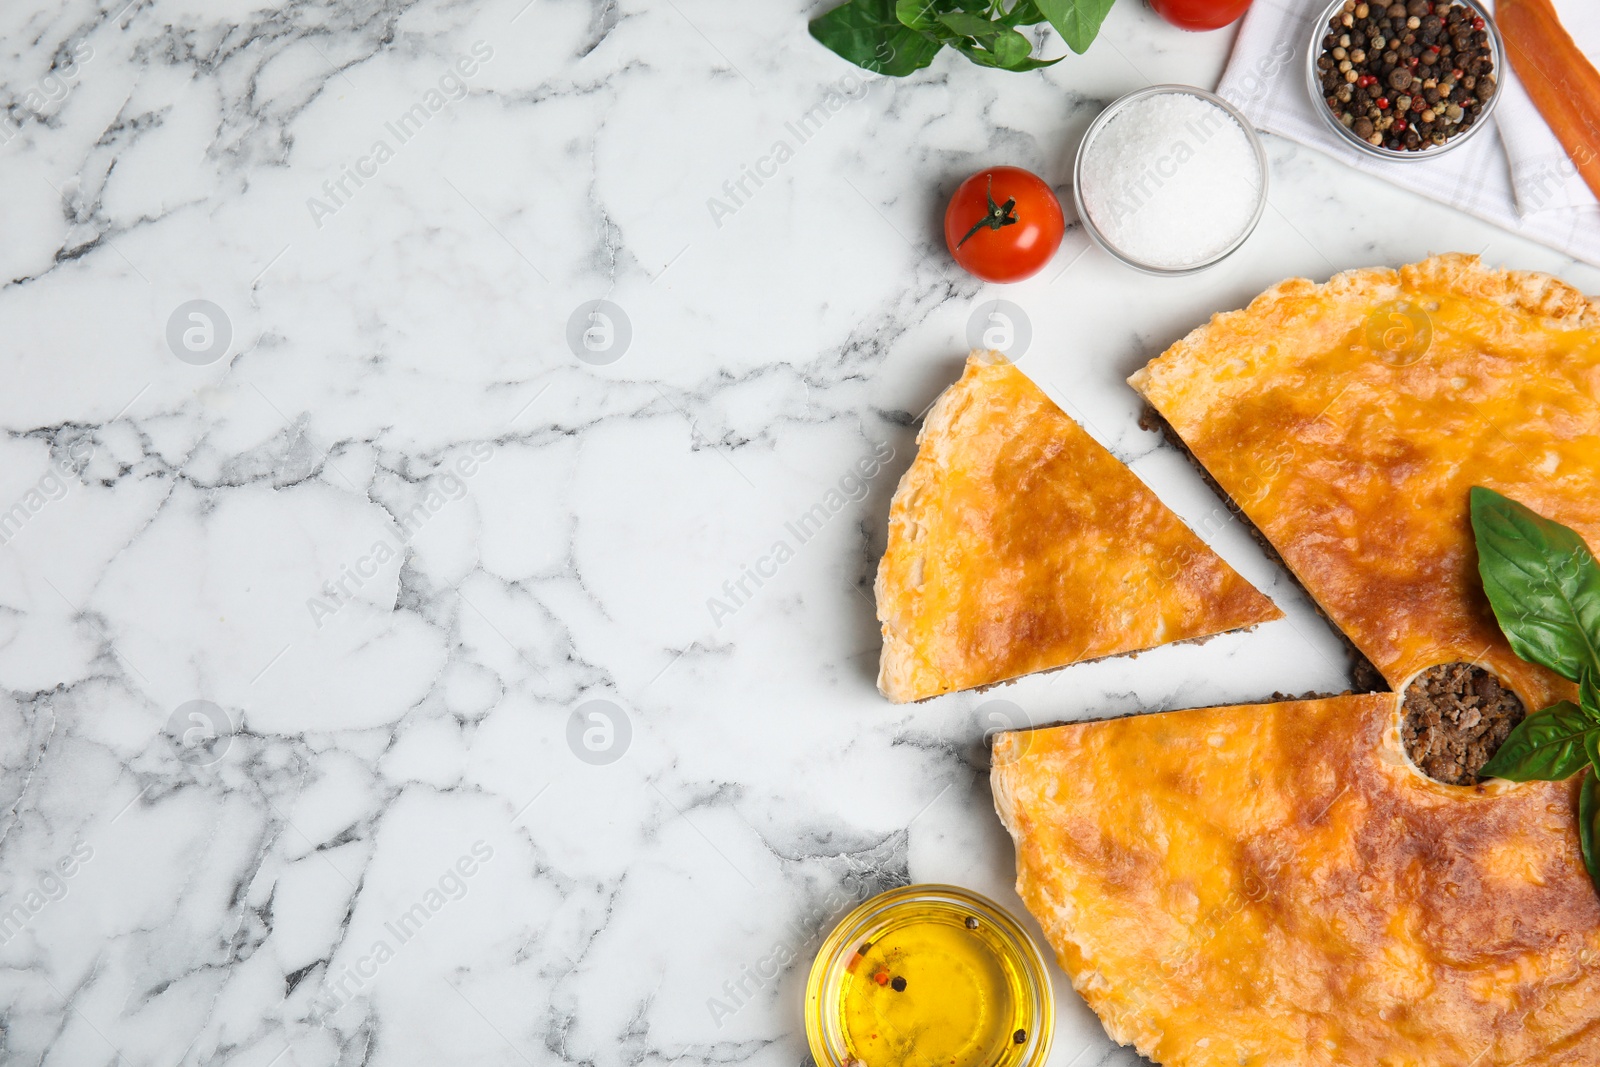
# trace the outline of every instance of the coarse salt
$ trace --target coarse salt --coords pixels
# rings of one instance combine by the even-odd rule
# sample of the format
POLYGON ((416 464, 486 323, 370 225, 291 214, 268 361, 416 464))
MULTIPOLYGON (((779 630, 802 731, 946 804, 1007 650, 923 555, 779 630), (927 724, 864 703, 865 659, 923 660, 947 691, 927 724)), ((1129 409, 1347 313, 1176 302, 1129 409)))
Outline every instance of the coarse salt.
POLYGON ((1178 269, 1200 265, 1223 253, 1245 234, 1255 220, 1263 193, 1257 155, 1245 131, 1230 113, 1201 97, 1181 92, 1164 92, 1130 101, 1096 133, 1085 149, 1079 175, 1081 199, 1095 229, 1111 245, 1132 260, 1155 268, 1178 269))

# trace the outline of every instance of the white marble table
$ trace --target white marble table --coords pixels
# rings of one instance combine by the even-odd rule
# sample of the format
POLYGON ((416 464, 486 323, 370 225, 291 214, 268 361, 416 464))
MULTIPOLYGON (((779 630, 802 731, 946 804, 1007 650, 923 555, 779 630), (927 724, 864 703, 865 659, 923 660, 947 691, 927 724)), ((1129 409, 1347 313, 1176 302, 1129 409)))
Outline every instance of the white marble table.
MULTIPOLYGON (((1281 279, 1459 249, 1600 288, 1595 272, 1282 142, 1272 142, 1272 207, 1242 253, 1201 277, 1158 282, 1117 267, 1074 230, 1044 275, 1011 288, 980 285, 948 264, 936 228, 945 197, 972 169, 1007 162, 1041 171, 1064 192, 1077 137, 1105 101, 1152 81, 1215 82, 1231 35, 1185 36, 1124 0, 1091 53, 1032 76, 983 71, 949 54, 909 82, 867 80, 805 36, 806 4, 671 0, 296 4, 273 10, 234 0, 68 0, 1 11, 0 502, 0 1060, 8 1064, 798 1064, 805 1056, 799 994, 817 937, 849 900, 906 879, 960 882, 1015 907, 1009 846, 989 801, 981 738, 988 727, 1344 687, 1342 647, 1175 453, 1139 427, 1126 374, 1206 317, 1281 279), (873 690, 878 641, 869 592, 891 489, 912 456, 915 418, 956 372, 973 312, 1000 297, 1024 309, 1032 334, 1022 365, 1290 616, 1255 633, 1076 668, 988 693, 896 709, 873 690), (601 298, 617 308, 583 347, 584 310, 601 298), (820 502, 829 518, 802 540, 788 524, 820 502)), ((1061 977, 1057 1066, 1125 1063, 1061 977)))

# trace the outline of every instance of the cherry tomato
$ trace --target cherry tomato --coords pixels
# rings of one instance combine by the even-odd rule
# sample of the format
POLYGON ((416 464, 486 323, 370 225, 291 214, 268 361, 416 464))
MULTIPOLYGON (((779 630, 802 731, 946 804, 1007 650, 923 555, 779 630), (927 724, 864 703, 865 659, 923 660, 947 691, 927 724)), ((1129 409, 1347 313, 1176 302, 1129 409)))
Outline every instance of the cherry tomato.
POLYGON ((1250 5, 1251 0, 1147 0, 1150 7, 1159 15, 1174 26, 1191 31, 1204 31, 1218 29, 1228 25, 1240 18, 1250 5))
POLYGON ((965 180, 952 197, 943 219, 946 244, 957 263, 974 276, 990 282, 1016 282, 1037 273, 1054 255, 1062 241, 1065 225, 1060 203, 1052 189, 1040 178, 1020 168, 1005 166, 983 170, 965 180))

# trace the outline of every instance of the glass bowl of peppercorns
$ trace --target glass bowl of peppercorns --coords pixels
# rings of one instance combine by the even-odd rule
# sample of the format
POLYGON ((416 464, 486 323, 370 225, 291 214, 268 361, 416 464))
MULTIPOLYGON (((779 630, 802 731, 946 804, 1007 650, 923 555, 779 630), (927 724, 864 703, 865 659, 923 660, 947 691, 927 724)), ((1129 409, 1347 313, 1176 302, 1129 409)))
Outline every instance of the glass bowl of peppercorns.
POLYGON ((1337 135, 1358 150, 1378 158, 1406 161, 1431 157, 1459 146, 1486 124, 1498 98, 1504 46, 1490 14, 1458 0, 1333 0, 1315 23, 1308 53, 1307 76, 1314 107, 1337 135))

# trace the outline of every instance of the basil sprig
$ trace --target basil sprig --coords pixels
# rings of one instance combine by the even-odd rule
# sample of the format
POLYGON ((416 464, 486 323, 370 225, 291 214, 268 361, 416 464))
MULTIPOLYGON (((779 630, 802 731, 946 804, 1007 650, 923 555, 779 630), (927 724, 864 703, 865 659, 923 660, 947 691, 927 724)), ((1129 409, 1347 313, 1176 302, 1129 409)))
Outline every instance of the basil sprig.
POLYGON ((1536 780, 1549 781, 1565 780, 1591 762, 1586 745, 1587 737, 1600 729, 1600 723, 1578 706, 1568 701, 1562 701, 1530 716, 1517 726, 1480 773, 1485 776, 1520 782, 1536 780))
POLYGON ((1577 683, 1584 668, 1600 672, 1600 568, 1583 539, 1570 528, 1545 518, 1491 490, 1477 486, 1471 493, 1471 512, 1479 553, 1479 570, 1494 612, 1514 651, 1525 660, 1543 665, 1565 678, 1577 683))
POLYGON ((1049 21, 1075 53, 1083 53, 1093 41, 1114 0, 849 0, 809 23, 812 37, 856 65, 883 75, 902 77, 928 66, 943 47, 951 47, 976 64, 1012 71, 1027 71, 1049 66, 1060 60, 1041 60, 1032 56, 1032 42, 1019 28, 1049 21))
POLYGON ((1580 685, 1579 702, 1562 701, 1530 715, 1514 729, 1480 774, 1515 781, 1562 781, 1588 766, 1589 771, 1580 787, 1578 815, 1582 856, 1596 888, 1600 891, 1600 856, 1595 838, 1600 831, 1600 566, 1582 537, 1568 527, 1548 519, 1488 488, 1474 487, 1469 501, 1482 581, 1497 620, 1516 654, 1580 685))

